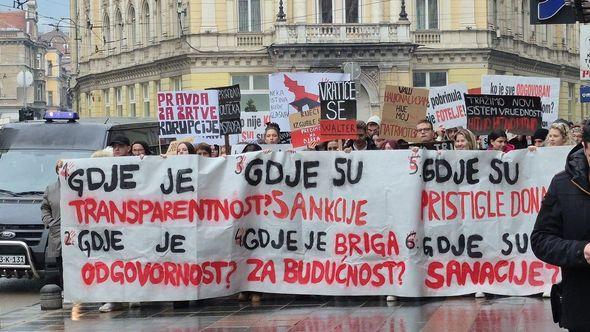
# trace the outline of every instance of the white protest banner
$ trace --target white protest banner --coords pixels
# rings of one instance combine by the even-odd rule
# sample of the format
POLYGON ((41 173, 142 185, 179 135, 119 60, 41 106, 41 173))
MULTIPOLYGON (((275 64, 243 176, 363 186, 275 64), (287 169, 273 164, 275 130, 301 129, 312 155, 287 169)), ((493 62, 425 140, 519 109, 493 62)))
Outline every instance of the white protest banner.
POLYGON ((282 132, 290 132, 289 115, 300 112, 320 106, 319 93, 319 83, 333 81, 350 81, 350 75, 342 73, 274 73, 269 75, 270 101, 270 112, 271 120, 279 125, 282 132))
POLYGON ((560 88, 560 78, 531 77, 500 75, 484 75, 482 78, 481 94, 504 95, 531 96, 541 97, 541 101, 543 111, 542 126, 547 129, 558 117, 560 88))
POLYGON ((241 112, 242 132, 239 141, 242 142, 255 143, 263 139, 266 126, 266 123, 270 122, 270 112, 264 112, 261 111, 257 112, 241 112))
POLYGON ((443 87, 434 88, 430 88, 429 93, 429 106, 427 110, 427 117, 435 129, 442 125, 445 128, 452 128, 461 127, 465 128, 467 125, 467 118, 465 108, 465 103, 464 94, 467 94, 468 90, 466 84, 462 83, 455 84, 451 84, 443 87))
POLYGON ((580 80, 590 80, 590 26, 581 24, 580 27, 580 80))
POLYGON ((536 259, 531 250, 530 235, 545 192, 553 175, 562 170, 569 147, 503 152, 486 151, 371 151, 361 152, 251 153, 223 158, 205 158, 197 156, 95 158, 68 160, 61 173, 61 207, 65 300, 77 302, 122 302, 187 300, 224 296, 243 291, 324 295, 393 295, 411 297, 463 295, 478 291, 504 295, 528 295, 547 291, 559 278, 559 269, 536 259))
POLYGON ((199 142, 208 137, 213 139, 220 137, 220 131, 218 94, 218 90, 204 90, 202 91, 178 91, 158 92, 157 98, 158 102, 158 117, 160 128, 160 138, 173 138, 196 137, 199 142))

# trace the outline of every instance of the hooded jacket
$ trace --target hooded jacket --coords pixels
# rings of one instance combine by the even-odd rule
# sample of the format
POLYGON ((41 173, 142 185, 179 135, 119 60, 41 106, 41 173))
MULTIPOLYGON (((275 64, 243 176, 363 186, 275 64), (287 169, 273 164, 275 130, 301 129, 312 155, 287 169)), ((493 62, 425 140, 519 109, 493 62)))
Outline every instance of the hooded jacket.
POLYGON ((549 187, 536 220, 531 237, 532 250, 540 260, 561 267, 562 277, 562 304, 560 325, 568 329, 583 330, 590 329, 590 316, 587 309, 587 302, 590 298, 590 266, 584 257, 584 248, 590 241, 590 197, 589 166, 582 145, 578 145, 568 154, 565 170, 554 176, 549 187))

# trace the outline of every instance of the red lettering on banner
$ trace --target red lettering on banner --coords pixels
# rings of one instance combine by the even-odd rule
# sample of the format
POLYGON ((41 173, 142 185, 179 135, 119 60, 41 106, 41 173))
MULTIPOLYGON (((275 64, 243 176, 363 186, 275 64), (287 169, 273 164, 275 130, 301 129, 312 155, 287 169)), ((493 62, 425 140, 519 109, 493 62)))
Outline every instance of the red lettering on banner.
POLYGON ((258 282, 264 282, 268 278, 271 283, 276 284, 276 274, 273 260, 265 262, 259 259, 253 259, 251 258, 246 261, 248 265, 250 265, 252 269, 248 275, 247 281, 258 282))
MULTIPOLYGON (((536 287, 545 285, 541 276, 542 270, 550 270, 555 273, 556 267, 549 264, 538 261, 511 261, 501 260, 496 262, 478 261, 472 263, 468 262, 460 262, 456 260, 452 260, 447 263, 438 262, 436 261, 429 264, 427 270, 427 278, 425 282, 426 287, 433 289, 440 289, 444 287, 450 287, 454 285, 463 286, 467 284, 480 285, 487 284, 492 285, 502 283, 507 283, 521 286, 525 284, 536 287)), ((552 282, 557 282, 557 274, 552 275, 552 282)))
POLYGON ((356 254, 360 256, 374 254, 384 257, 390 257, 394 255, 399 255, 399 247, 396 235, 393 231, 387 232, 386 239, 383 234, 379 233, 372 234, 365 232, 360 235, 353 233, 344 234, 342 233, 337 233, 335 237, 334 249, 336 255, 343 255, 352 256, 356 254))
POLYGON ((324 261, 307 261, 283 258, 284 268, 283 281, 290 284, 299 284, 303 285, 312 284, 343 285, 347 287, 358 286, 368 286, 379 287, 385 285, 403 284, 403 277, 406 269, 405 262, 385 261, 374 263, 358 263, 351 264, 326 260, 324 261))
POLYGON ((178 222, 185 220, 189 222, 200 222, 209 221, 218 222, 238 220, 249 215, 266 216, 272 212, 275 218, 287 220, 319 221, 351 224, 362 226, 366 224, 365 200, 350 200, 340 197, 334 200, 326 197, 316 198, 298 193, 292 202, 285 202, 283 191, 275 190, 269 194, 248 196, 242 199, 210 199, 167 201, 136 200, 116 201, 97 200, 93 198, 77 199, 67 204, 74 209, 76 219, 78 224, 102 223, 113 224, 132 224, 178 222))
POLYGON ((161 263, 127 262, 118 260, 109 264, 99 261, 92 263, 87 263, 82 266, 81 273, 82 280, 85 285, 96 285, 105 283, 128 284, 138 283, 142 287, 149 283, 154 285, 159 284, 170 285, 175 287, 192 285, 194 286, 216 284, 226 284, 226 287, 230 288, 231 277, 237 267, 237 263, 233 261, 207 261, 199 264, 189 263, 163 262, 161 263))

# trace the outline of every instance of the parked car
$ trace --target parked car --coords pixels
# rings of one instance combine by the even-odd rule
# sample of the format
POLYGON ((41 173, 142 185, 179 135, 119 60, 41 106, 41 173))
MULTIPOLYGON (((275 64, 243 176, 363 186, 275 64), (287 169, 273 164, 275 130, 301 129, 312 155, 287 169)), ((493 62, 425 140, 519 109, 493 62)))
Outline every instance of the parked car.
POLYGON ((141 140, 147 142, 152 153, 159 153, 158 126, 157 121, 130 119, 103 120, 97 119, 78 121, 76 112, 48 112, 44 120, 4 124, 0 126, 0 277, 37 278, 53 280, 60 275, 55 259, 46 257, 48 231, 42 222, 40 208, 45 187, 56 180, 55 167, 56 160, 88 157, 95 151, 106 147, 111 137, 122 134, 128 137, 130 141, 141 140))

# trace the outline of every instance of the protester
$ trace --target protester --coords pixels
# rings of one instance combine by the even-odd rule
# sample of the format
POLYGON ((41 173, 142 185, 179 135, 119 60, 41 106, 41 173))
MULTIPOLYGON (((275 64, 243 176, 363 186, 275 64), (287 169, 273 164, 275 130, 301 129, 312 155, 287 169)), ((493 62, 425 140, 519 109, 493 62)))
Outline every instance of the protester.
POLYGON ((567 123, 559 122, 554 122, 549 129, 546 141, 546 146, 554 147, 557 146, 572 145, 574 144, 570 136, 570 131, 569 127, 567 123))
MULTIPOLYGON (((42 220, 45 228, 49 229, 47 249, 46 254, 48 258, 55 258, 56 264, 59 270, 59 286, 63 288, 63 269, 61 249, 61 233, 60 228, 61 224, 60 203, 60 182, 58 178, 55 182, 47 186, 43 195, 43 199, 41 209, 42 220)), ((58 160, 55 167, 56 174, 58 174, 63 165, 63 160, 58 160)))
POLYGON ((527 141, 526 135, 517 135, 510 139, 509 138, 508 144, 510 144, 514 146, 514 149, 525 149, 529 145, 527 141))
POLYGON ((544 128, 541 128, 536 130, 532 138, 533 142, 532 142, 535 147, 543 147, 548 134, 548 130, 544 128))
POLYGON ((433 129, 432 123, 426 119, 421 119, 416 126, 416 130, 418 135, 419 141, 419 143, 430 143, 435 142, 435 136, 436 134, 433 129))
POLYGON ((477 150, 477 145, 475 136, 469 129, 459 128, 454 136, 454 146, 455 150, 477 150))
POLYGON ((176 154, 179 155, 192 155, 196 154, 194 146, 191 143, 187 142, 180 142, 179 144, 178 142, 176 154))
POLYGON ((399 149, 399 145, 397 141, 393 140, 387 140, 383 145, 382 150, 395 150, 399 149))
POLYGON ((373 115, 367 121, 367 133, 369 137, 373 137, 375 135, 379 135, 380 131, 381 122, 381 118, 379 116, 373 115))
POLYGON ((280 144, 280 128, 278 124, 274 123, 267 123, 264 136, 264 144, 280 144))
POLYGON ((374 134, 372 137, 372 139, 375 145, 377 150, 383 150, 384 144, 386 143, 386 139, 385 138, 381 138, 378 134, 374 134))
POLYGON ((215 144, 214 144, 210 146, 211 152, 211 156, 212 158, 216 158, 220 156, 220 149, 219 145, 215 144))
POLYGON ((95 151, 91 156, 91 158, 104 157, 113 157, 113 150, 109 147, 102 150, 95 151))
POLYGON ((508 152, 514 150, 514 146, 508 143, 507 142, 507 133, 503 130, 494 130, 488 135, 489 145, 489 150, 508 152))
POLYGON ((109 146, 113 148, 113 153, 114 157, 129 156, 130 156, 131 152, 131 146, 130 141, 127 137, 120 135, 115 137, 109 142, 109 146))
POLYGON ((207 157, 212 157, 212 151, 211 146, 206 143, 201 143, 196 146, 196 154, 200 156, 207 157))
POLYGON ((543 201, 531 235, 531 242, 532 250, 539 259, 547 263, 561 267, 562 284, 554 285, 551 292, 551 299, 552 309, 560 326, 573 331, 587 331, 590 326, 590 317, 587 313, 586 300, 590 298, 590 221, 586 213, 590 207, 590 181, 589 177, 590 143, 590 125, 584 125, 582 134, 583 142, 575 147, 568 155, 564 171, 554 176, 543 201))
POLYGON ((326 151, 339 151, 339 144, 337 140, 333 140, 328 142, 327 141, 326 147, 326 151))
POLYGON ((150 155, 149 145, 146 142, 142 141, 136 141, 131 144, 131 154, 134 156, 141 156, 150 155))
POLYGON ((254 143, 250 143, 246 145, 242 151, 244 153, 250 152, 261 151, 262 149, 260 146, 260 145, 254 143))
POLYGON ((582 128, 580 125, 576 125, 572 127, 570 133, 572 143, 576 145, 582 143, 582 128))
POLYGON ((367 136, 367 126, 364 122, 359 120, 356 125, 357 133, 357 139, 352 140, 348 140, 345 145, 345 151, 348 152, 352 151, 371 150, 376 150, 375 144, 369 136, 367 136))
POLYGON ((231 146, 229 147, 229 151, 226 150, 226 146, 225 145, 221 145, 223 146, 220 146, 220 157, 223 157, 228 155, 229 153, 230 155, 231 150, 231 146))
MULTIPOLYGON (((113 146, 113 156, 117 157, 130 156, 131 146, 130 142, 128 138, 124 136, 117 136, 110 142, 109 146, 113 146)), ((102 305, 99 309, 100 312, 104 313, 123 309, 123 307, 128 303, 114 302, 107 302, 102 305)))

